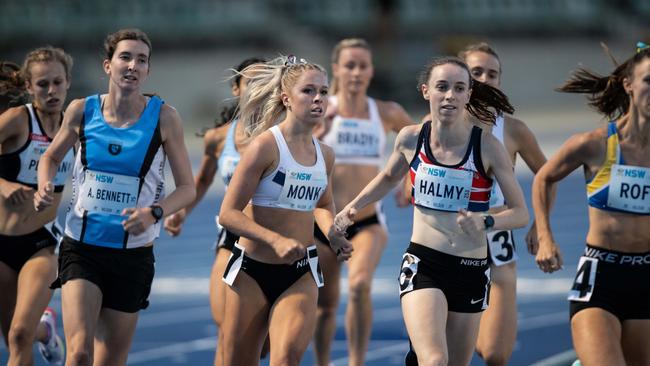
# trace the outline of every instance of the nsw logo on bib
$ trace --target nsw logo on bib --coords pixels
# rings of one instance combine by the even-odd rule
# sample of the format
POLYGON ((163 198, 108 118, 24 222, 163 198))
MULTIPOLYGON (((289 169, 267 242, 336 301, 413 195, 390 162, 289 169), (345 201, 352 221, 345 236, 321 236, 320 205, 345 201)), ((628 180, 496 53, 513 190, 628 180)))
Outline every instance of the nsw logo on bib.
POLYGON ((92 212, 105 214, 120 215, 124 208, 135 207, 137 203, 140 179, 141 178, 104 172, 89 170, 84 171, 84 179, 81 185, 78 203, 82 209, 92 212))
POLYGON ((287 170, 284 184, 279 198, 277 202, 277 206, 288 209, 303 211, 310 211, 314 209, 318 201, 326 189, 327 183, 327 176, 322 172, 299 172, 287 170))
POLYGON ((414 196, 415 204, 432 209, 455 212, 462 208, 467 208, 469 203, 473 176, 473 172, 466 170, 453 169, 425 163, 420 163, 416 174, 414 188, 414 196))
POLYGON ((607 204, 610 207, 630 212, 645 214, 650 213, 650 168, 615 164, 612 165, 607 204))

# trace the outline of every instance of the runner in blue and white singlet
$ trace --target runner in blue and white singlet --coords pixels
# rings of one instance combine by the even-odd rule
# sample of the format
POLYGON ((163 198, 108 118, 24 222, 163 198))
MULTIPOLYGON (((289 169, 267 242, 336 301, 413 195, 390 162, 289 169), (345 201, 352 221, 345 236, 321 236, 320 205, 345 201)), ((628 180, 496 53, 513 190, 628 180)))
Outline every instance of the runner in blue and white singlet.
POLYGON ((38 189, 34 195, 34 207, 38 210, 51 208, 52 196, 48 188, 66 151, 78 144, 74 169, 73 196, 67 213, 65 234, 60 246, 58 277, 50 288, 60 287, 66 322, 66 343, 69 347, 68 360, 87 360, 109 364, 125 364, 140 310, 147 308, 154 272, 153 241, 158 237, 162 218, 192 202, 195 195, 190 163, 183 137, 182 121, 177 111, 156 96, 144 95, 140 88, 149 75, 151 43, 147 35, 138 29, 124 29, 108 35, 104 43, 105 51, 103 69, 108 77, 108 93, 75 100, 68 107, 60 132, 40 159, 38 174, 38 189), (164 167, 168 160, 176 187, 165 196, 164 167), (104 342, 94 343, 99 336, 104 342))

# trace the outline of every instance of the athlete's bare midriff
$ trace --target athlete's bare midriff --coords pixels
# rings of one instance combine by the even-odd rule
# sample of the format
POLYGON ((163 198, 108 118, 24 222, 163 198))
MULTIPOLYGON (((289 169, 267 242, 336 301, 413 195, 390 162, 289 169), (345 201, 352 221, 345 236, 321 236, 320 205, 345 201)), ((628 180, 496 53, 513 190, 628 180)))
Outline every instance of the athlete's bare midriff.
POLYGON ((634 253, 641 253, 650 252, 650 215, 638 215, 606 211, 591 207, 589 207, 589 230, 586 238, 586 242, 591 245, 615 251, 634 253))
MULTIPOLYGON (((332 175, 332 190, 336 211, 340 211, 359 194, 372 179, 378 174, 379 170, 376 166, 345 164, 335 164, 332 175)), ((376 214, 376 209, 374 205, 369 205, 359 211, 355 219, 358 221, 376 214)))
POLYGON ((0 234, 11 236, 25 235, 35 231, 56 218, 57 210, 62 197, 62 193, 54 193, 54 203, 42 211, 36 212, 32 200, 25 201, 21 205, 16 206, 5 200, 0 197, 0 234))
POLYGON ((485 240, 485 232, 481 231, 475 238, 467 234, 462 230, 457 222, 458 213, 454 212, 449 212, 437 211, 415 206, 414 210, 412 242, 431 248, 444 253, 460 257, 477 258, 485 258, 487 255, 487 248, 485 240))

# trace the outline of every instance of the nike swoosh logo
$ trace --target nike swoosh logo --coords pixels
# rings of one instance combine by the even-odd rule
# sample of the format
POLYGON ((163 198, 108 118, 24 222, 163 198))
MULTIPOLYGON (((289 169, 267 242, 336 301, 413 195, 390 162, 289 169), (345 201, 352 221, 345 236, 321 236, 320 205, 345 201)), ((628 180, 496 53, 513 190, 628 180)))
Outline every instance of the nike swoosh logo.
POLYGON ((483 298, 476 300, 471 299, 470 302, 472 305, 482 301, 485 299, 483 298))

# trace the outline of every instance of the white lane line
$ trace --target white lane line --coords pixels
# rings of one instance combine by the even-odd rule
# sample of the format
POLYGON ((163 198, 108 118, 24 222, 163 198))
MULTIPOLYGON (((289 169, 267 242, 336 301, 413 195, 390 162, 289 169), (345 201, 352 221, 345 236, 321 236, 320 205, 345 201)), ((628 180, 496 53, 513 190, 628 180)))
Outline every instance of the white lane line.
POLYGON ((572 349, 562 352, 541 360, 530 365, 531 366, 558 366, 571 364, 577 357, 576 352, 572 349))
POLYGON ((130 353, 128 357, 127 364, 134 364, 166 358, 176 357, 180 354, 184 354, 189 353, 216 349, 217 336, 213 336, 185 342, 175 343, 161 347, 154 348, 130 353))
MULTIPOLYGON (((193 277, 161 277, 155 279, 152 286, 152 295, 209 295, 209 278, 193 277)), ((566 294, 570 288, 574 277, 543 278, 535 277, 519 277, 517 280, 517 294, 524 296, 544 296, 556 294, 566 294)), ((397 280, 390 278, 376 278, 373 280, 372 291, 372 296, 398 296, 398 289, 397 280)), ((346 279, 341 279, 341 294, 346 297, 348 293, 348 283, 346 279)))
POLYGON ((518 321, 518 331, 525 331, 537 329, 554 326, 567 323, 569 322, 569 310, 564 311, 551 313, 531 317, 523 318, 518 321))
POLYGON ((194 307, 158 312, 147 314, 146 313, 140 316, 137 326, 139 328, 145 328, 169 325, 190 322, 188 321, 210 320, 212 319, 210 306, 201 306, 199 307, 194 307))
MULTIPOLYGON (((216 337, 212 336, 185 342, 175 343, 164 346, 131 353, 128 360, 129 364, 141 363, 154 360, 175 357, 184 354, 195 352, 216 350, 216 337)), ((568 312, 564 311, 518 319, 518 331, 525 331, 544 328, 568 323, 568 312)), ((375 341, 371 340, 371 344, 375 345, 379 342, 381 346, 368 351, 366 357, 368 361, 387 358, 401 353, 405 353, 408 349, 408 341, 375 341), (385 345, 397 342, 397 344, 385 345)), ((166 321, 165 325, 185 322, 188 311, 196 310, 205 313, 206 308, 191 308, 181 311, 172 311, 157 313, 155 317, 143 323, 153 327, 166 321), (167 321, 162 320, 164 315, 173 318, 167 321)), ((402 315, 400 306, 381 309, 375 312, 373 324, 392 321, 401 319, 402 315)), ((332 349, 347 349, 346 341, 333 341, 332 349)), ((332 361, 334 365, 346 365, 349 359, 345 357, 332 361)), ((336 323, 341 323, 341 315, 336 323)))
MULTIPOLYGON (((366 354, 365 361, 371 361, 383 359, 400 353, 404 354, 409 350, 409 345, 407 341, 395 341, 398 343, 390 346, 383 346, 375 349, 369 350, 366 354)), ((348 365, 349 359, 348 356, 330 361, 335 366, 343 366, 348 365)))

